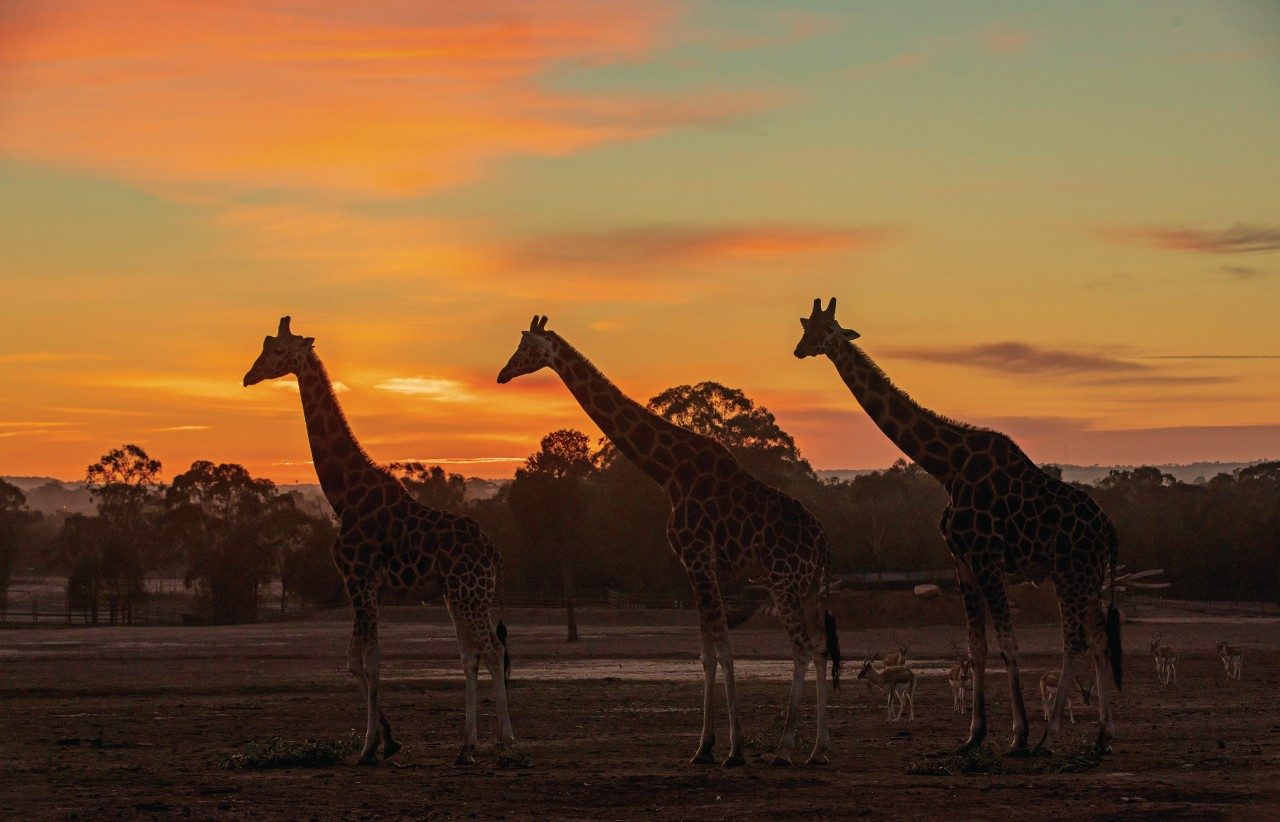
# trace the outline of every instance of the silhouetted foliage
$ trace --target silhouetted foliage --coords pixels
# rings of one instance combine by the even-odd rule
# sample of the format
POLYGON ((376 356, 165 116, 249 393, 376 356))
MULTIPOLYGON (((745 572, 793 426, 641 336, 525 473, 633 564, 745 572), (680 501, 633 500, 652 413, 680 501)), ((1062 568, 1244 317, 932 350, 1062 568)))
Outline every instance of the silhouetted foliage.
POLYGON ((393 462, 388 467, 404 484, 413 496, 420 502, 434 509, 455 512, 461 511, 465 506, 466 483, 465 478, 460 474, 446 472, 440 465, 428 466, 420 462, 393 462))
POLYGON ((208 602, 211 616, 215 622, 233 623, 256 620, 259 588, 272 580, 277 568, 277 556, 308 517, 296 508, 293 497, 279 494, 273 481, 253 478, 241 465, 197 461, 185 472, 175 477, 165 496, 165 523, 167 536, 187 560, 186 584, 208 602))
POLYGON ((37 519, 38 515, 26 510, 26 499, 20 488, 0 479, 0 616, 8 610, 8 594, 15 558, 19 548, 21 535, 27 525, 37 519))

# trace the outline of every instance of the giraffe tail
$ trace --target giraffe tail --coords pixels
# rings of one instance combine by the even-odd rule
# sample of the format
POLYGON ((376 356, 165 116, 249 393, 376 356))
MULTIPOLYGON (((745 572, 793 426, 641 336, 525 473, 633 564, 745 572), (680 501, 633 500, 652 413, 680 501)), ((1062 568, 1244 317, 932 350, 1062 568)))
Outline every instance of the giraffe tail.
POLYGON ((1123 690, 1123 652, 1121 636, 1121 623, 1120 614, 1115 601, 1116 595, 1115 576, 1118 559, 1118 537, 1113 529, 1110 534, 1110 599, 1106 619, 1107 648, 1112 674, 1117 690, 1123 690))
POLYGON ((510 676, 510 657, 507 644, 508 630, 503 620, 499 619, 496 626, 496 635, 503 648, 503 671, 504 685, 509 684, 510 676))

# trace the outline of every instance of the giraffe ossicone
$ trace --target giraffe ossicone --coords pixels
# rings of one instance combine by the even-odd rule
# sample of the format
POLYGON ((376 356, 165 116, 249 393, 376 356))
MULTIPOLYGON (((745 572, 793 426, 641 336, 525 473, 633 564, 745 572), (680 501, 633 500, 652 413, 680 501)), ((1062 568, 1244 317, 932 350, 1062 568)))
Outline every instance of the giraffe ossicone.
POLYGON ((314 464, 323 492, 339 520, 338 537, 331 551, 355 614, 348 659, 349 668, 363 688, 366 699, 366 732, 359 763, 375 764, 380 743, 386 759, 401 749, 379 704, 380 662, 377 607, 379 588, 443 595, 456 629, 466 682, 466 707, 463 744, 456 762, 469 765, 477 744, 476 713, 478 668, 484 660, 492 677, 498 717, 499 745, 505 749, 514 742, 506 698, 505 625, 493 621, 492 611, 499 570, 499 552, 472 518, 436 510, 419 503, 386 468, 371 461, 347 424, 326 370, 314 350, 314 339, 291 333, 289 316, 281 317, 276 337, 266 336, 261 353, 243 379, 244 386, 289 375, 296 375, 314 464))
POLYGON ((832 661, 832 682, 838 687, 839 650, 835 622, 827 609, 829 547, 822 526, 799 502, 749 475, 720 442, 674 425, 625 395, 581 354, 546 326, 547 318, 535 316, 497 380, 500 384, 548 366, 556 372, 588 415, 622 454, 662 487, 672 505, 666 533, 693 586, 700 618, 701 656, 704 676, 702 733, 693 763, 713 762, 714 732, 714 688, 717 669, 723 670, 730 731, 728 766, 745 764, 736 695, 728 616, 721 595, 717 567, 763 578, 792 645, 793 677, 780 746, 774 762, 788 765, 795 738, 800 698, 810 661, 816 669, 816 742, 808 762, 818 765, 827 762, 830 743, 827 727, 827 661, 832 661))

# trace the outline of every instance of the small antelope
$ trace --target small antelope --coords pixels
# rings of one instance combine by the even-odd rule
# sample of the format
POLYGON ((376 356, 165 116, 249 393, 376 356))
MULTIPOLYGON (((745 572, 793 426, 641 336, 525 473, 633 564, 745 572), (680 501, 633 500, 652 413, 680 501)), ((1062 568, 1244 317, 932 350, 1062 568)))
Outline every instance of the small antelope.
POLYGON ((1243 650, 1240 646, 1230 645, 1224 641, 1217 644, 1217 651, 1224 665, 1225 670, 1229 679, 1241 680, 1241 667, 1243 659, 1243 650))
POLYGON ((909 721, 914 721, 914 700, 915 672, 905 666, 886 667, 881 672, 874 669, 872 662, 875 657, 867 656, 857 678, 866 680, 887 694, 886 708, 888 721, 892 722, 901 720, 904 709, 909 705, 909 721), (898 707, 896 716, 892 707, 896 696, 898 707))
POLYGON ((884 661, 885 667, 898 667, 907 665, 907 654, 911 646, 895 642, 898 649, 898 653, 891 653, 885 656, 884 661))
MULTIPOLYGON (((1059 688, 1060 672, 1051 670, 1045 672, 1040 679, 1039 687, 1045 721, 1050 719, 1052 702, 1059 688)), ((1085 706, 1090 705, 1094 682, 1087 685, 1078 678, 1074 680, 1081 693, 1082 701, 1085 706)), ((1071 723, 1075 723, 1071 702, 1072 704, 1070 688, 1066 696, 1066 712, 1071 723)))
POLYGON ((958 662, 951 667, 947 677, 948 682, 953 694, 953 713, 966 713, 968 709, 966 695, 967 687, 972 675, 972 663, 968 656, 961 654, 957 651, 958 662))
POLYGON ((1177 654, 1171 647, 1161 645, 1162 638, 1158 638, 1150 644, 1150 649, 1155 661, 1158 683, 1166 686, 1171 681, 1176 683, 1176 672, 1177 654))

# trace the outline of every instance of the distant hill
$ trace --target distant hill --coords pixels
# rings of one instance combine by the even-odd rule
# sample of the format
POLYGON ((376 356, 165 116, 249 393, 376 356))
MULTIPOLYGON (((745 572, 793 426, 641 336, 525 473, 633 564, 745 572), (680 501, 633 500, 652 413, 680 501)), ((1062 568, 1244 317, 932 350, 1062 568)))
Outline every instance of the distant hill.
MULTIPOLYGON (((1255 460, 1248 462, 1198 462, 1187 464, 1164 464, 1154 466, 1164 473, 1170 474, 1180 481, 1188 483, 1193 483, 1200 479, 1207 480, 1221 473, 1230 474, 1238 469, 1257 464, 1266 460, 1255 460)), ((1064 479, 1073 482, 1092 484, 1104 477, 1112 470, 1131 470, 1140 466, 1132 465, 1095 465, 1085 466, 1070 464, 1059 464, 1063 471, 1064 479)), ((832 478, 848 481, 858 476, 884 469, 834 469, 815 471, 823 479, 832 478)))

